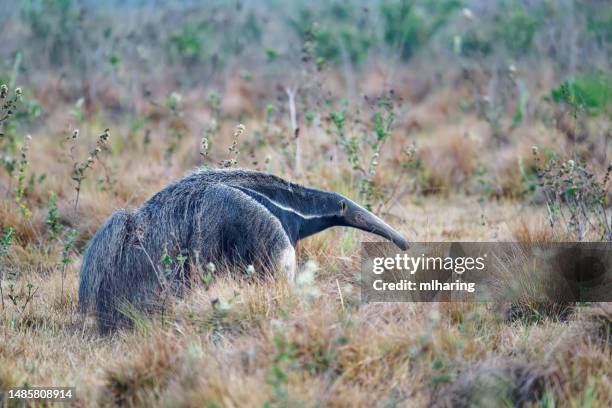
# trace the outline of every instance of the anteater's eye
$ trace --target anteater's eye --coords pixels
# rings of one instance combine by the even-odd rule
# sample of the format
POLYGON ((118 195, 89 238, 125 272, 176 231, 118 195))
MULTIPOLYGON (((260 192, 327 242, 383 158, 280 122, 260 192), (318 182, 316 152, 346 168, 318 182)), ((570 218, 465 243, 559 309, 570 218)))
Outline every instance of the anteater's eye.
POLYGON ((347 209, 347 205, 345 201, 340 201, 340 203, 341 213, 345 213, 346 209, 347 209))

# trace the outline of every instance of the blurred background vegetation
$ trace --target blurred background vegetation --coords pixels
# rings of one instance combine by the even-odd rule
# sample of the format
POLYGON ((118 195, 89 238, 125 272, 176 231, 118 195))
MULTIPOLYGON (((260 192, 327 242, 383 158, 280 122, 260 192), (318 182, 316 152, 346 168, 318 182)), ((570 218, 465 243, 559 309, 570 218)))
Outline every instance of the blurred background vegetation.
POLYGON ((197 149, 204 134, 213 157, 224 149, 214 149, 216 135, 230 135, 236 123, 245 123, 249 137, 245 144, 251 159, 239 165, 280 172, 310 170, 337 157, 337 151, 327 147, 337 145, 353 171, 361 174, 361 192, 374 188, 379 150, 389 134, 397 135, 397 151, 405 151, 411 142, 419 147, 410 162, 392 155, 386 158, 414 171, 418 190, 425 192, 463 191, 515 197, 534 190, 535 167, 528 156, 532 145, 544 145, 547 159, 557 154, 590 163, 597 173, 604 173, 609 165, 612 103, 612 2, 601 0, 501 0, 497 1, 467 0, 286 1, 144 1, 4 0, 0 2, 0 82, 26 91, 13 121, 4 125, 3 164, 10 174, 16 167, 20 144, 26 134, 69 134, 78 127, 91 141, 104 127, 113 130, 115 154, 124 148, 143 152, 155 141, 163 142, 166 161, 187 168, 202 164, 199 157, 172 159, 183 144, 197 149), (386 128, 371 117, 386 110, 388 123, 386 128), (393 109, 381 107, 380 100, 393 101, 393 109), (270 159, 270 149, 282 154, 270 159), (301 147, 293 140, 302 135, 301 147), (378 134, 376 142, 367 132, 378 134))
POLYGON ((544 75, 541 71, 546 70, 554 101, 576 104, 594 114, 610 111, 610 51, 612 40, 612 5, 606 0, 573 1, 529 0, 461 0, 303 1, 288 2, 272 0, 244 1, 114 1, 25 0, 18 2, 0 1, 1 16, 0 82, 25 87, 30 90, 29 113, 35 116, 49 113, 52 106, 41 107, 40 101, 72 102, 81 97, 87 114, 98 112, 121 114, 138 110, 138 99, 160 94, 198 89, 219 92, 229 80, 253 82, 255 91, 248 103, 261 110, 274 97, 275 85, 292 79, 311 61, 318 70, 337 71, 342 89, 356 90, 361 73, 384 66, 387 83, 409 93, 410 85, 397 80, 397 71, 407 70, 412 76, 440 87, 466 73, 472 77, 478 71, 477 86, 485 86, 491 81, 500 81, 500 71, 511 66, 517 70, 518 80, 527 83, 544 75))

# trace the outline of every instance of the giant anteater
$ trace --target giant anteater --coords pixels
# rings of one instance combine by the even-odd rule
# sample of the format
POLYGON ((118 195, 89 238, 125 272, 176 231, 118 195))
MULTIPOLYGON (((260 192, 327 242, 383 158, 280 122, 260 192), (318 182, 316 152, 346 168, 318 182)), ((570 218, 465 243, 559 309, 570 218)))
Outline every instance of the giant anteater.
POLYGON ((407 241, 398 233, 369 211, 340 195, 294 184, 272 175, 259 172, 235 169, 199 170, 171 184, 153 196, 141 207, 133 211, 120 210, 114 213, 97 232, 89 244, 85 254, 80 274, 79 303, 82 312, 94 309, 101 332, 106 333, 129 323, 125 307, 132 307, 143 312, 157 303, 161 287, 181 288, 183 279, 188 279, 190 267, 196 261, 205 266, 210 262, 219 265, 236 266, 254 264, 258 271, 281 271, 292 282, 295 268, 295 244, 301 239, 333 226, 346 226, 358 228, 387 238, 403 249, 407 248, 407 241), (183 263, 183 267, 177 266, 179 260, 183 263))

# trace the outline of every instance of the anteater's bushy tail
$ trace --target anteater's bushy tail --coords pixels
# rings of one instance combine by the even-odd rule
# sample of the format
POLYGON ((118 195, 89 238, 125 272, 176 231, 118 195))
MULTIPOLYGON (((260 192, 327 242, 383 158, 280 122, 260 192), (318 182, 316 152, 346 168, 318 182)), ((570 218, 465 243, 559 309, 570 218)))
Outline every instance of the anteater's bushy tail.
POLYGON ((129 288, 132 277, 129 265, 130 261, 133 257, 133 250, 129 242, 129 236, 133 229, 133 215, 123 210, 114 213, 97 232, 91 241, 85 253, 80 275, 79 296, 79 307, 82 314, 93 310, 98 321, 99 328, 102 333, 107 333, 122 325, 129 323, 129 319, 121 312, 122 302, 130 302, 129 288))

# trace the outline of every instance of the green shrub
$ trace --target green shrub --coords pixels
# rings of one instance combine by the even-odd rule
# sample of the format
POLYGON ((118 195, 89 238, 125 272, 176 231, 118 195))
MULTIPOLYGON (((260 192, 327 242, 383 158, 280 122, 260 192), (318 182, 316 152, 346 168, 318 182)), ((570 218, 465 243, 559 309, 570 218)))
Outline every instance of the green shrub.
POLYGON ((523 7, 518 6, 509 9, 507 12, 503 12, 500 16, 493 32, 494 38, 498 38, 502 40, 504 44, 511 53, 518 54, 526 53, 531 48, 536 32, 540 25, 539 19, 523 7))
POLYGON ((399 46, 402 58, 407 61, 421 48, 425 45, 436 32, 445 25, 452 14, 462 6, 462 2, 458 0, 450 0, 434 1, 430 0, 417 2, 409 0, 387 1, 381 4, 381 12, 384 24, 384 40, 391 47, 399 46))
POLYGON ((575 111, 585 111, 594 116, 609 112, 612 107, 612 76, 604 74, 598 73, 596 74, 588 74, 580 76, 572 80, 565 81, 559 86, 551 91, 551 98, 555 103, 568 105, 575 111))
POLYGON ((487 56, 492 53, 493 47, 491 41, 487 39, 487 37, 480 34, 476 32, 468 32, 465 36, 461 37, 461 53, 466 56, 470 57, 483 56, 487 56))
POLYGON ((191 64, 205 61, 207 58, 205 42, 207 37, 212 34, 210 27, 206 21, 202 21, 196 24, 187 24, 181 27, 169 37, 169 52, 172 58, 186 64, 191 64))
POLYGON ((362 17, 357 13, 353 4, 347 2, 343 3, 333 3, 328 10, 313 10, 309 8, 300 9, 295 19, 288 20, 290 25, 298 35, 302 43, 309 39, 314 43, 314 53, 317 60, 335 64, 339 64, 347 61, 354 65, 359 65, 367 56, 369 51, 375 40, 367 29, 367 19, 362 17))
POLYGON ((32 37, 31 44, 46 45, 40 50, 48 54, 49 62, 56 66, 62 66, 69 62, 75 61, 80 49, 78 36, 80 28, 79 11, 79 5, 71 0, 30 0, 21 2, 21 18, 28 25, 32 37))
POLYGON ((587 20, 587 30, 592 33, 598 38, 600 42, 604 44, 612 42, 612 6, 608 5, 606 6, 602 4, 597 8, 596 12, 588 13, 587 20))

